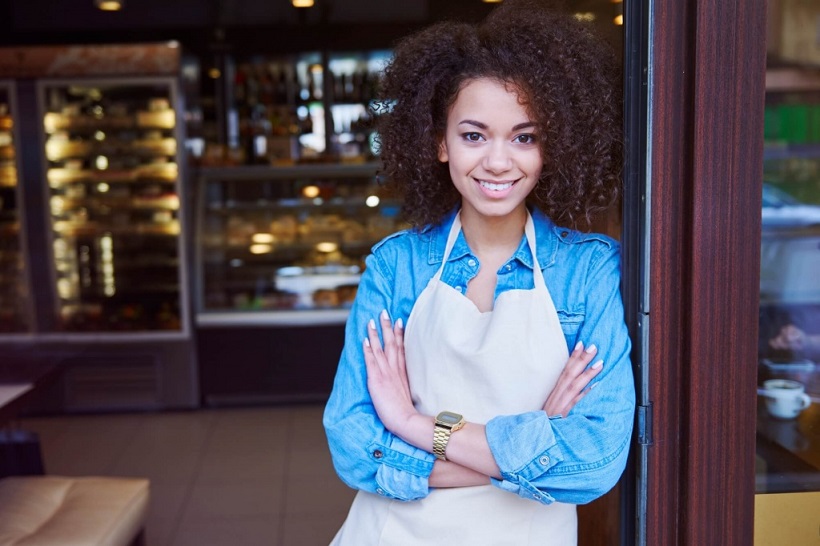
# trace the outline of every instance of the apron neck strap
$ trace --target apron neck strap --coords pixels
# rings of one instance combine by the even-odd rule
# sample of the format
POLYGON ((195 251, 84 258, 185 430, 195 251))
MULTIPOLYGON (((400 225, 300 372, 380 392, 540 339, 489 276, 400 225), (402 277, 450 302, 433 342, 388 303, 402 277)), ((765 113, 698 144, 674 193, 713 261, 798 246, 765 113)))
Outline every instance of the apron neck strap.
MULTIPOLYGON (((545 282, 543 276, 537 257, 536 250, 536 240, 533 220, 529 211, 527 211, 527 218, 525 226, 525 231, 526 237, 533 261, 534 283, 536 287, 545 286, 545 282)), ((443 256, 442 263, 434 277, 435 280, 439 280, 443 271, 445 265, 453 248, 462 227, 460 216, 461 211, 459 210, 450 229, 443 256)))

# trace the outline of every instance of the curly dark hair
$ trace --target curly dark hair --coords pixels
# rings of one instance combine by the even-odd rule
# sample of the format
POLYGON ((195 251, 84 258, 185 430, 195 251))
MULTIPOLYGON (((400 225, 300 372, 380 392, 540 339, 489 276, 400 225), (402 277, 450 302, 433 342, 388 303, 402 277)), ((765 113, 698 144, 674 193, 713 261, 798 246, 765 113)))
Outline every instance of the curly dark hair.
POLYGON ((574 225, 609 207, 619 195, 622 152, 621 99, 619 65, 611 48, 571 15, 545 8, 536 2, 507 0, 481 23, 441 22, 400 40, 395 48, 393 60, 386 66, 380 85, 381 106, 384 111, 377 116, 378 141, 387 184, 402 197, 404 217, 415 227, 438 223, 461 199, 451 180, 447 164, 438 161, 439 143, 444 134, 448 110, 465 83, 476 78, 492 78, 513 86, 538 128, 543 164, 542 174, 529 200, 559 224, 574 225))

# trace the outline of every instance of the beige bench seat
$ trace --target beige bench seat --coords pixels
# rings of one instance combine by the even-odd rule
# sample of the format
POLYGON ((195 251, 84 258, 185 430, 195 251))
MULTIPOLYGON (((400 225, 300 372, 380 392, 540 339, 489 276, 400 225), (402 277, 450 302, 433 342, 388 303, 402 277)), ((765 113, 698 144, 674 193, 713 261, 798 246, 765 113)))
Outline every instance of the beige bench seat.
POLYGON ((16 476, 0 479, 0 546, 126 546, 142 540, 149 498, 149 483, 147 479, 99 477, 16 476))

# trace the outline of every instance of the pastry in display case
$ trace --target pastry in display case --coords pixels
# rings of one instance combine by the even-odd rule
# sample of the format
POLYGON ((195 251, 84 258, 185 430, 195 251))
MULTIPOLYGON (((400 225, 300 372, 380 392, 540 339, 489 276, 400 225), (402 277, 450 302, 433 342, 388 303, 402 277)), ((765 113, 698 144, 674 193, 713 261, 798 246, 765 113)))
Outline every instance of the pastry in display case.
POLYGON ((43 82, 41 88, 44 116, 46 171, 58 311, 58 329, 65 331, 177 331, 182 328, 181 238, 179 158, 174 80, 146 80, 131 81, 121 80, 98 82, 43 82))
POLYGON ((26 332, 29 328, 29 318, 27 312, 29 305, 28 289, 25 274, 25 260, 23 255, 17 167, 14 133, 14 113, 12 109, 12 95, 10 87, 0 82, 0 334, 26 332))
POLYGON ((358 165, 306 165, 276 168, 202 169, 199 178, 200 211, 199 215, 200 315, 251 310, 288 311, 348 309, 354 299, 366 256, 377 241, 406 226, 398 219, 400 204, 385 194, 377 179, 378 163, 358 165))

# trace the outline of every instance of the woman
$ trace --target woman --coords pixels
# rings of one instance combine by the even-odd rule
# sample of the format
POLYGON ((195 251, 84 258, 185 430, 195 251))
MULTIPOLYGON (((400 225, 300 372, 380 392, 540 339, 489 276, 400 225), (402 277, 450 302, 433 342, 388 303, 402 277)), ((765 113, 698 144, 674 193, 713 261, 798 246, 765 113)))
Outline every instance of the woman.
POLYGON ((385 74, 382 93, 390 99, 380 120, 381 154, 387 176, 402 194, 406 215, 414 227, 387 238, 372 249, 347 326, 345 345, 324 420, 334 464, 341 479, 359 491, 334 545, 399 544, 574 544, 576 539, 575 505, 595 499, 614 486, 625 466, 633 419, 634 391, 619 285, 619 250, 615 240, 560 227, 607 207, 617 194, 621 148, 617 83, 612 56, 576 20, 526 4, 506 2, 478 26, 445 22, 401 41, 385 74))

